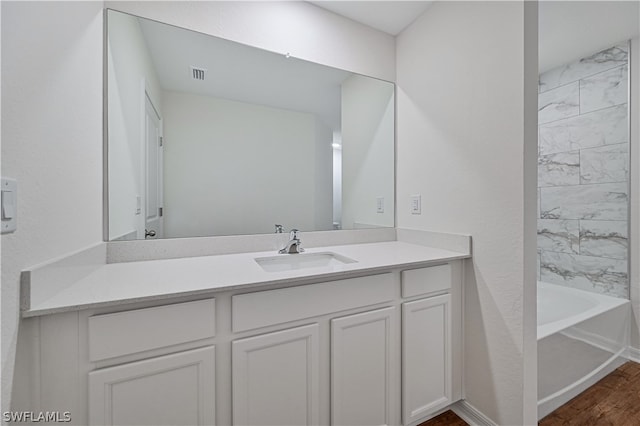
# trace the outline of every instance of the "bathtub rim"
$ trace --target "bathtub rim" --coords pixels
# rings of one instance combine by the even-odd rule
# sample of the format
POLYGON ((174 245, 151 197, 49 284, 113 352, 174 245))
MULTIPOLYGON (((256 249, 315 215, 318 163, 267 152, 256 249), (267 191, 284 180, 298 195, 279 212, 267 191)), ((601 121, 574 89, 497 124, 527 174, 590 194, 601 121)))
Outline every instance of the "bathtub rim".
POLYGON ((630 303, 631 300, 604 295, 575 288, 541 281, 537 281, 538 290, 542 286, 546 287, 564 294, 573 293, 597 302, 596 306, 571 316, 542 325, 537 325, 537 339, 538 341, 575 325, 588 319, 608 311, 630 303))

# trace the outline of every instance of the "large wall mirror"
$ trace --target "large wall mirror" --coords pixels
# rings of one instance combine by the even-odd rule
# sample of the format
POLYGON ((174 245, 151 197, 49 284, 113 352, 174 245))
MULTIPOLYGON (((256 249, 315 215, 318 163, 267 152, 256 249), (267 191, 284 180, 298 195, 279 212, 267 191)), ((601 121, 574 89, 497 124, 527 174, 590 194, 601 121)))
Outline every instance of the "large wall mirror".
POLYGON ((108 240, 119 240, 273 233, 276 224, 305 231, 394 226, 394 87, 392 83, 270 52, 109 9, 107 13, 107 114, 108 240))

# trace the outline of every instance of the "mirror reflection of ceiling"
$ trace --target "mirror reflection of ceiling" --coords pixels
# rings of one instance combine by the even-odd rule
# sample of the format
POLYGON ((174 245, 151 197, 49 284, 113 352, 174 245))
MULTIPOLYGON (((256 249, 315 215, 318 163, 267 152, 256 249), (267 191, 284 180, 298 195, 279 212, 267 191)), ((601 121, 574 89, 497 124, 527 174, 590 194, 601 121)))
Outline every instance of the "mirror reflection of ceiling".
POLYGON ((162 87, 166 90, 192 93, 316 114, 330 127, 335 130, 340 128, 341 111, 334 106, 340 104, 341 94, 341 83, 353 73, 327 67, 319 67, 315 64, 257 49, 192 31, 175 31, 175 27, 139 18, 140 25, 162 87), (206 69, 205 81, 200 81, 192 78, 191 66, 206 69), (275 93, 273 88, 288 87, 289 91, 275 93))
POLYGON ((108 220, 107 231, 109 240, 127 240, 273 233, 276 224, 305 231, 390 227, 394 225, 394 115, 395 84, 291 57, 284 52, 271 52, 120 12, 108 10, 107 79, 108 220), (204 70, 204 79, 194 78, 193 68, 204 70))

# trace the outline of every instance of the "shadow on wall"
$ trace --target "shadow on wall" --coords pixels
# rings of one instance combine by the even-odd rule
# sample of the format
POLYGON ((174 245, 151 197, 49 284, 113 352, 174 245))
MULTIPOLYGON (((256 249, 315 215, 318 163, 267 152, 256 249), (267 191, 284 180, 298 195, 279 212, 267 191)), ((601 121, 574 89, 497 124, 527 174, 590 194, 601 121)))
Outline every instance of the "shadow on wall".
MULTIPOLYGON (((523 394, 511 394, 509 399, 496 399, 495 395, 504 395, 512 385, 510 382, 522 382, 522 363, 512 361, 523 358, 522 347, 514 342, 507 326, 505 315, 499 316, 500 309, 491 296, 491 289, 484 280, 474 261, 470 259, 465 262, 465 271, 464 296, 465 300, 464 337, 464 366, 473 365, 473 369, 465 368, 465 399, 478 410, 498 424, 513 424, 518 420, 502 418, 500 414, 513 411, 522 413, 522 409, 514 411, 513 407, 523 406, 523 394), (510 368, 505 368, 509 361, 513 364, 510 368), (486 333, 490 328, 491 334, 486 333), (496 368, 496 363, 501 364, 496 368)), ((516 306, 513 311, 521 312, 521 306, 516 306)))

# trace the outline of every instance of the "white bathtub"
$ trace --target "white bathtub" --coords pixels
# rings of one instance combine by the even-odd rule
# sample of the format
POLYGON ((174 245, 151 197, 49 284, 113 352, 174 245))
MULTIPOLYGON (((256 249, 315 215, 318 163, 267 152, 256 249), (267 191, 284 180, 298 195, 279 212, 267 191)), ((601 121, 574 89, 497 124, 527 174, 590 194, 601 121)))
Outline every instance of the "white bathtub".
POLYGON ((537 329, 538 345, 538 417, 543 417, 579 394, 626 361, 623 356, 628 346, 629 332, 630 304, 628 300, 607 296, 543 282, 538 282, 538 325, 537 329))
POLYGON ((628 300, 603 295, 544 282, 538 282, 537 305, 537 336, 539 340, 577 324, 583 321, 615 308, 629 303, 628 300))

